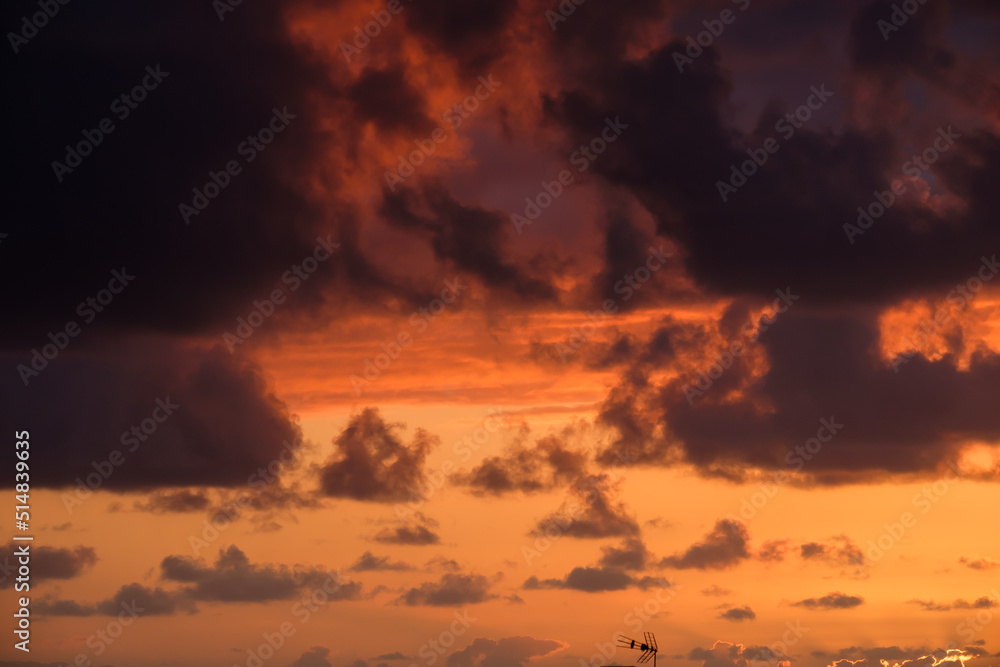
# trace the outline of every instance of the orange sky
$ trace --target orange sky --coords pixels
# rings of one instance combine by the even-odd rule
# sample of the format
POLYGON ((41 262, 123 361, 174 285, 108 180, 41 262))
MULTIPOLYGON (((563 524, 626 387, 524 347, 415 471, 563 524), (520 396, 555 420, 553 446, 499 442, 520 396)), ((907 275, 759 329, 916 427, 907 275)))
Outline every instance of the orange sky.
MULTIPOLYGON (((658 664, 698 667, 1000 666, 1000 536, 993 525, 1000 496, 1000 306, 996 184, 1000 13, 986 2, 922 3, 884 38, 891 2, 811 3, 797 0, 639 1, 625 5, 543 0, 283 2, 202 7, 86 9, 67 4, 18 60, 12 98, 40 85, 37 114, 19 111, 13 191, 26 194, 9 215, 18 224, 0 248, 10 285, 32 270, 40 277, 11 297, 12 323, 0 336, 10 428, 31 431, 32 517, 31 654, 3 645, 0 666, 575 667, 634 664, 641 653, 613 647, 616 636, 656 635, 658 664), (63 182, 52 183, 50 157, 101 116, 128 63, 146 58, 177 73, 63 182), (32 358, 122 262, 140 277, 32 374, 32 358), (243 166, 189 225, 176 215, 231 157, 243 166), (297 114, 251 162, 233 148, 281 108, 297 114), (817 85, 834 91, 829 102, 807 106, 817 85), (117 460, 131 428, 141 444, 117 460), (768 147, 798 112, 795 133, 768 147)), ((0 587, 14 608, 13 575, 3 569, 0 587)))

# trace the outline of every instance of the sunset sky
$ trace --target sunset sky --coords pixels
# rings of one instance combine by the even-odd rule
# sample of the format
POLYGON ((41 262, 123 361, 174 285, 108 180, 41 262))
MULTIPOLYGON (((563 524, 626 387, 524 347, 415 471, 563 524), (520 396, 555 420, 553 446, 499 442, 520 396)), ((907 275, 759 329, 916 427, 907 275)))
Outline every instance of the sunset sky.
POLYGON ((658 666, 692 667, 1000 667, 1000 5, 989 0, 821 1, 381 0, 205 0, 157 3, 20 0, 6 4, 7 199, 0 227, 0 274, 7 288, 0 346, 8 508, 1 519, 0 590, 7 627, 0 666, 589 667, 635 664, 641 652, 615 647, 615 638, 656 634, 658 666), (30 520, 27 530, 14 525, 16 440, 29 442, 30 520), (16 592, 18 536, 32 536, 30 591, 16 592), (16 649, 16 610, 30 597, 30 652, 16 649))

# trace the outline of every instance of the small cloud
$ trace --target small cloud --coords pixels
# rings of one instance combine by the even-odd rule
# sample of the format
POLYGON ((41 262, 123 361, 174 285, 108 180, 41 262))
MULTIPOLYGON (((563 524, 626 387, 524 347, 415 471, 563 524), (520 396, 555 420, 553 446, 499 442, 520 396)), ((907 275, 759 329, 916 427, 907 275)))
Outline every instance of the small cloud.
POLYGON ((405 425, 384 422, 377 408, 366 408, 360 413, 352 416, 348 424, 334 441, 336 452, 320 469, 321 487, 326 496, 374 502, 394 502, 408 500, 421 485, 424 479, 424 463, 429 452, 440 443, 438 438, 422 429, 416 429, 410 445, 404 444, 398 433, 405 425))
POLYGON ((798 606, 813 610, 849 609, 862 605, 864 601, 863 597, 847 595, 837 592, 818 598, 809 598, 793 603, 793 606, 798 606))
POLYGON ((496 640, 480 637, 475 639, 466 647, 450 655, 447 659, 447 667, 473 667, 486 665, 488 667, 525 667, 528 663, 552 654, 567 647, 564 643, 549 639, 537 639, 526 636, 516 636, 496 640))
POLYGON ((720 614, 719 618, 735 622, 741 622, 747 620, 756 620, 756 615, 749 606, 744 606, 742 607, 734 607, 720 614))
POLYGON ((293 662, 289 664, 289 667, 332 667, 331 662, 327 659, 330 654, 330 649, 324 646, 315 646, 302 653, 300 657, 293 662))
POLYGON ((429 559, 425 565, 426 568, 454 572, 459 571, 461 568, 459 564, 456 560, 447 558, 440 555, 429 559))
POLYGON ((964 557, 960 557, 959 562, 972 569, 979 570, 991 570, 1000 567, 1000 562, 990 558, 976 558, 972 559, 964 557))
POLYGON ((602 556, 598 564, 604 567, 616 567, 627 570, 643 570, 652 557, 640 537, 630 537, 623 540, 621 546, 608 546, 602 547, 602 556))
POLYGON ((779 562, 783 561, 788 550, 788 546, 789 540, 785 539, 781 540, 772 540, 763 543, 760 550, 757 555, 758 559, 767 562, 779 562))
POLYGON ((476 574, 445 573, 438 582, 426 582, 417 587, 413 587, 398 598, 395 603, 410 606, 457 606, 482 602, 499 597, 489 591, 495 580, 476 574))
POLYGON ((619 485, 612 483, 607 474, 591 475, 581 475, 570 488, 570 499, 561 506, 559 511, 541 520, 535 530, 541 534, 553 529, 559 534, 577 538, 592 538, 637 536, 641 531, 635 518, 629 514, 623 502, 618 499, 619 485))
MULTIPOLYGON (((42 546, 35 545, 31 549, 32 583, 46 580, 57 579, 63 580, 78 577, 94 566, 98 560, 96 552, 93 547, 81 546, 69 548, 42 546)), ((0 579, 0 589, 14 587, 16 577, 7 575, 0 579)), ((13 554, 17 545, 13 540, 6 547, 6 554, 13 554)), ((16 572, 15 566, 10 572, 16 572)))
POLYGON ((717 521, 713 529, 702 541, 691 546, 684 553, 666 557, 661 560, 661 566, 682 569, 725 569, 751 557, 748 547, 749 535, 745 526, 740 522, 724 519, 717 521))
POLYGON ((385 528, 378 532, 372 539, 378 543, 419 546, 440 544, 440 538, 427 523, 409 524, 404 523, 393 528, 385 528))
POLYGON ((927 601, 916 599, 912 599, 907 601, 908 604, 912 604, 920 606, 926 611, 937 612, 948 611, 952 608, 950 604, 946 604, 936 603, 932 601, 927 601))
POLYGON ((203 511, 209 507, 211 502, 208 496, 200 492, 195 492, 187 489, 170 492, 166 491, 158 492, 151 495, 146 502, 136 502, 133 507, 137 511, 151 512, 155 514, 172 513, 187 513, 203 511))
POLYGON ((712 597, 716 597, 728 595, 732 593, 731 590, 717 585, 713 585, 709 587, 701 590, 701 593, 706 596, 712 597))
POLYGON ((410 565, 400 562, 393 562, 387 557, 376 557, 370 551, 366 551, 349 569, 351 571, 361 572, 362 571, 405 571, 413 569, 410 565))
POLYGON ((553 578, 540 580, 535 575, 526 580, 522 586, 523 590, 554 589, 565 589, 591 593, 621 590, 631 587, 637 587, 643 590, 658 588, 672 589, 674 584, 663 578, 646 577, 637 578, 632 576, 622 569, 609 567, 575 567, 564 579, 557 579, 553 578))

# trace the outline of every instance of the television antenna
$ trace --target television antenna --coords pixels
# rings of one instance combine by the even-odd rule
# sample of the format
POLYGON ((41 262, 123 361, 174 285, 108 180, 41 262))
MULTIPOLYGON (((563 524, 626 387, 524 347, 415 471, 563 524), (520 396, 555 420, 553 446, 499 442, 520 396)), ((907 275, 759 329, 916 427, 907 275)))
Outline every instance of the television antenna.
POLYGON ((655 667, 656 661, 657 646, 655 636, 650 632, 644 632, 644 641, 643 642, 627 637, 623 635, 619 635, 618 641, 620 647, 638 650, 642 652, 636 663, 645 663, 651 660, 653 667, 655 667))

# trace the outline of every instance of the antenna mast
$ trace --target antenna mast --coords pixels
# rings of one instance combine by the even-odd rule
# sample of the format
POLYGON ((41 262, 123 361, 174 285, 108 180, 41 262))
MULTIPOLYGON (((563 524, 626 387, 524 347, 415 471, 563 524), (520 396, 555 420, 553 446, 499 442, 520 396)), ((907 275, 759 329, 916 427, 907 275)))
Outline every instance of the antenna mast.
POLYGON ((653 667, 655 667, 656 663, 657 644, 653 633, 649 632, 644 632, 644 642, 629 638, 623 635, 619 635, 618 642, 620 647, 638 650, 642 652, 636 663, 645 663, 651 660, 653 667))

